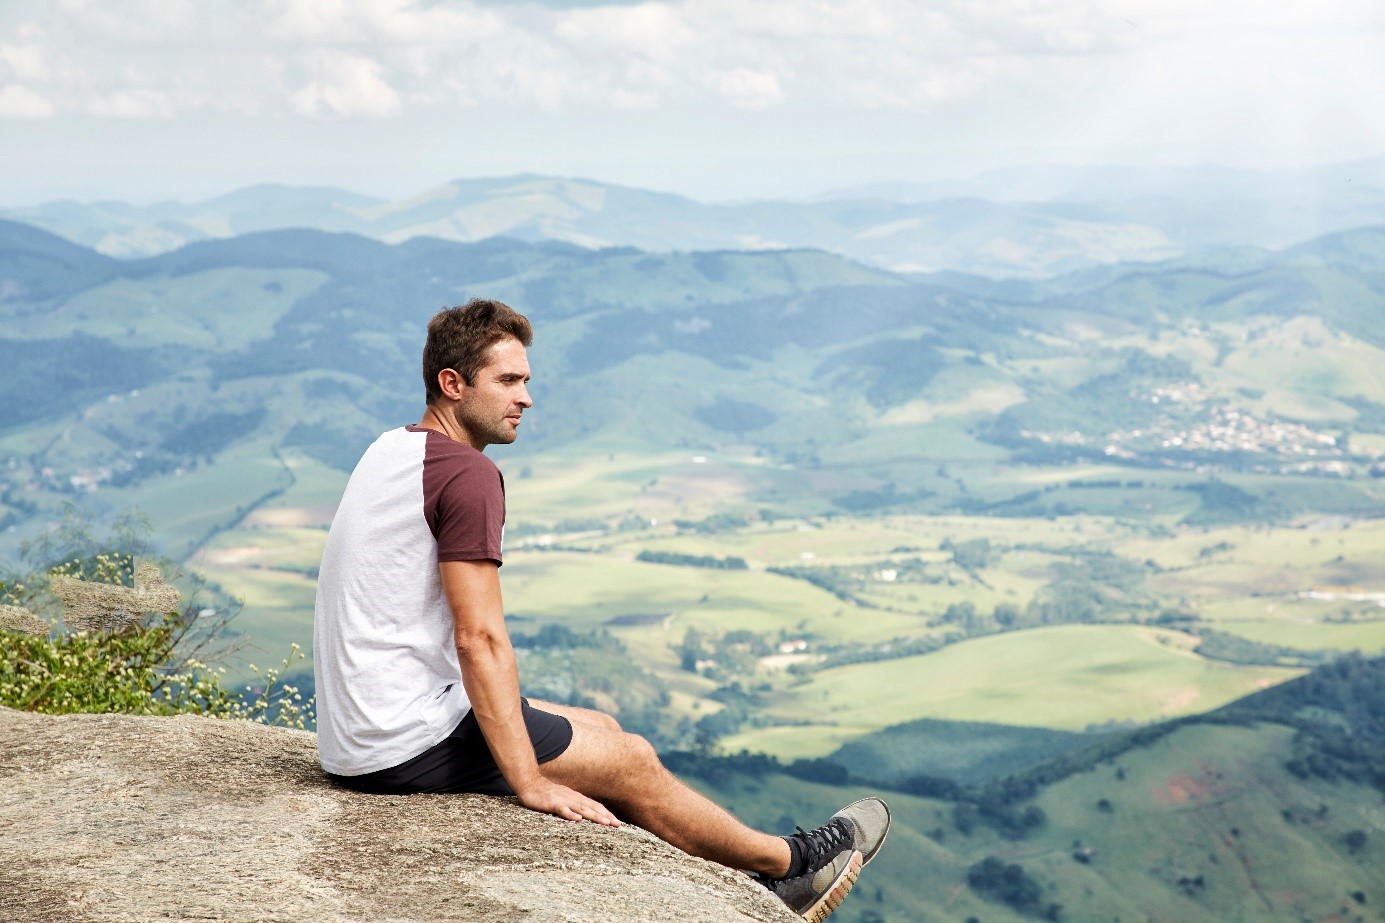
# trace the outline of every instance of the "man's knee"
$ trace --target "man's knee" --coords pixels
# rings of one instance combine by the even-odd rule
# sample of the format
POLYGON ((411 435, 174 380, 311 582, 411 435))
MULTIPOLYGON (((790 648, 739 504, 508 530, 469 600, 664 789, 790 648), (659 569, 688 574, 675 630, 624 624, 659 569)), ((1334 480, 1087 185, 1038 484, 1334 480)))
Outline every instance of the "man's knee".
POLYGON ((614 732, 620 732, 623 730, 618 720, 612 715, 601 712, 592 712, 599 717, 601 726, 606 730, 614 732))
POLYGON ((643 771, 663 768, 655 748, 648 740, 636 734, 622 733, 622 740, 627 756, 633 766, 643 771))

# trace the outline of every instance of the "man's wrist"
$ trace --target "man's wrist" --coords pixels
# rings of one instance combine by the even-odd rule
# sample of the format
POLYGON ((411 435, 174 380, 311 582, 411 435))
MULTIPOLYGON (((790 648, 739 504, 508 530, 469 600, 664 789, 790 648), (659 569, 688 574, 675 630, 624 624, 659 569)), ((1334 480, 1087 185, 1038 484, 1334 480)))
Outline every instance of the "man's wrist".
POLYGON ((517 794, 524 792, 537 787, 546 781, 542 775, 537 770, 531 773, 524 773, 519 778, 506 780, 517 794))

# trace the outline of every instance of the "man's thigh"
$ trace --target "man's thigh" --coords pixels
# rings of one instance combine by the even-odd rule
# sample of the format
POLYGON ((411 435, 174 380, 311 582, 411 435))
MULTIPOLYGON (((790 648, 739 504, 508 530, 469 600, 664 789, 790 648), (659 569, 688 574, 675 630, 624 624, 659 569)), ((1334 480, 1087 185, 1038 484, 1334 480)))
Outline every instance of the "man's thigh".
POLYGON ((606 730, 619 731, 620 727, 616 719, 606 713, 595 710, 553 703, 533 698, 528 698, 531 707, 566 718, 575 725, 590 726, 606 730))
MULTIPOLYGON (((573 738, 565 751, 542 765, 543 776, 597 799, 624 799, 656 778, 660 765, 653 747, 641 737, 621 731, 611 722, 588 723, 570 718, 573 738)), ((535 707, 547 711, 547 706, 533 703, 535 707)), ((588 712, 603 717, 600 712, 588 712)))

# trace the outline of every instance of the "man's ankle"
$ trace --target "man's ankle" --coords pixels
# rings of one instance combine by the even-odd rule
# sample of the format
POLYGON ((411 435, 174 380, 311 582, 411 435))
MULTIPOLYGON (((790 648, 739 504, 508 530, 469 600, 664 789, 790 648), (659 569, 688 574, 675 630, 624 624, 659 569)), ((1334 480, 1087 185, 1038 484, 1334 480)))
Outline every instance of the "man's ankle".
POLYGON ((771 841, 765 863, 754 871, 766 878, 776 879, 788 877, 797 859, 790 842, 787 838, 774 836, 771 841))

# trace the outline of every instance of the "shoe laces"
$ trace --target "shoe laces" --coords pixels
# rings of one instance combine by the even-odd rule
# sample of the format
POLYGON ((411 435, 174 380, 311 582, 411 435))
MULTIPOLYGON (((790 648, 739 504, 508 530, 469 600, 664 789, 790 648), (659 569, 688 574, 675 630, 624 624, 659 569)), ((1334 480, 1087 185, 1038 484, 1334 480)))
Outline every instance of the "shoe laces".
POLYGON ((801 853, 804 860, 804 874, 815 872, 852 843, 852 832, 845 820, 841 818, 834 818, 826 824, 811 831, 798 827, 796 837, 801 847, 801 853))

